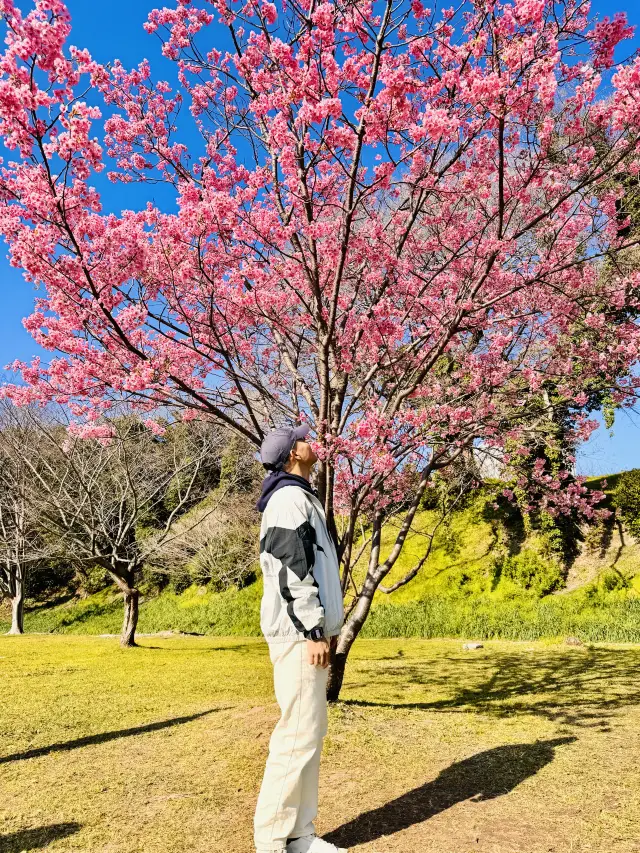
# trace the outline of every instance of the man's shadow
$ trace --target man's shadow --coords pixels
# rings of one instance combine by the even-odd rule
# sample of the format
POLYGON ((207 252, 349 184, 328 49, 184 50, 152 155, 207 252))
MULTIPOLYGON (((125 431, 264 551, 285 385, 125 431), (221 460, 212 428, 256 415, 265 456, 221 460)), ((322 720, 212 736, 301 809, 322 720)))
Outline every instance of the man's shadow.
POLYGON ((482 752, 454 764, 442 771, 436 779, 410 791, 382 806, 363 813, 324 836, 325 840, 338 846, 350 847, 366 843, 397 832, 424 821, 460 802, 471 799, 475 802, 496 798, 509 792, 526 779, 534 775, 553 760, 556 746, 574 742, 577 738, 572 736, 526 744, 506 745, 482 752))
POLYGON ((30 850, 40 849, 59 839, 65 838, 77 832, 82 828, 80 824, 73 822, 54 824, 39 827, 32 829, 25 829, 6 835, 0 835, 0 853, 23 853, 30 850))

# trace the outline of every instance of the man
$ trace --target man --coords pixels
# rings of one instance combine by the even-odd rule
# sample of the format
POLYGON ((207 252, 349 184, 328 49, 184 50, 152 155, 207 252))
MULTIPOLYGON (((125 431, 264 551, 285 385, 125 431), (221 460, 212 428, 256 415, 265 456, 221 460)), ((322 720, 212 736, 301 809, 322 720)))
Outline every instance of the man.
POLYGON ((269 753, 254 820, 256 853, 348 853, 316 836, 314 825, 318 807, 319 770, 323 739, 327 729, 327 708, 326 693, 330 648, 334 646, 344 620, 343 600, 335 545, 328 531, 323 507, 309 481, 310 472, 318 457, 305 439, 309 431, 308 424, 292 428, 284 427, 270 432, 262 443, 260 457, 265 468, 271 472, 265 479, 257 508, 263 513, 260 536, 260 561, 264 582, 260 619, 274 671, 274 687, 281 714, 270 740, 269 753))

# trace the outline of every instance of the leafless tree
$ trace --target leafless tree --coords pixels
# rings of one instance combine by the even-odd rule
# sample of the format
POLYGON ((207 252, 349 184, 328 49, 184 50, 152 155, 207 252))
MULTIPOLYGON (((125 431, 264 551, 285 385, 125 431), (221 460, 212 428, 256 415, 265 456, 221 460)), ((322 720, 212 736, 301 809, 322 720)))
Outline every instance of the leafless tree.
POLYGON ((46 556, 47 547, 38 533, 26 494, 28 471, 20 458, 14 458, 0 450, 0 597, 9 597, 12 607, 12 619, 9 634, 22 634, 24 630, 24 602, 28 573, 31 567, 46 556))
POLYGON ((231 488, 228 483, 226 488, 217 493, 209 500, 178 520, 173 526, 169 536, 162 536, 161 546, 157 547, 154 536, 145 541, 145 563, 157 574, 175 577, 181 574, 188 575, 189 579, 208 584, 219 590, 243 585, 254 576, 258 566, 257 531, 257 514, 247 494, 238 497, 230 494, 231 488))
POLYGON ((123 594, 125 609, 121 640, 123 646, 134 646, 139 610, 138 579, 145 559, 171 537, 172 526, 179 517, 208 494, 219 478, 220 462, 225 436, 219 427, 206 422, 170 425, 162 436, 154 435, 136 417, 126 414, 105 422, 105 436, 100 439, 78 437, 69 432, 69 417, 62 407, 44 412, 4 405, 5 428, 0 431, 0 450, 26 469, 25 498, 45 537, 64 551, 79 568, 99 565, 107 571, 123 594))

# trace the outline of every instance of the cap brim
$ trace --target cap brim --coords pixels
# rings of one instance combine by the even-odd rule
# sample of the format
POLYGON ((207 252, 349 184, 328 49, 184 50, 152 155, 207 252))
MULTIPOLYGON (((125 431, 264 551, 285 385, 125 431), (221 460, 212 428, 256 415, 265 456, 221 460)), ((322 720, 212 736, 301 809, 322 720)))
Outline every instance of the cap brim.
POLYGON ((305 423, 295 427, 292 432, 296 440, 301 440, 305 438, 309 434, 311 427, 309 423, 305 423))

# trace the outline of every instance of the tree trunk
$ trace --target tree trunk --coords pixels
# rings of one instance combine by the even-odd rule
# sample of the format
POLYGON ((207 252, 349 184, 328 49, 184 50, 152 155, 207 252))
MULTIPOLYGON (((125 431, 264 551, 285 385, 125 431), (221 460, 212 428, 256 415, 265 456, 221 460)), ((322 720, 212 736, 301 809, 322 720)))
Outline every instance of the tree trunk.
POLYGON ((350 650, 365 622, 369 613, 373 596, 380 581, 368 576, 366 580, 356 606, 352 615, 344 626, 340 634, 336 649, 330 661, 327 689, 327 701, 332 702, 337 701, 342 687, 347 660, 350 650))
POLYGON ((131 569, 130 564, 124 564, 124 561, 114 566, 107 558, 97 558, 96 563, 105 567, 122 593, 124 602, 124 618, 120 643, 122 647, 135 647, 135 635, 139 614, 139 592, 135 585, 136 577, 136 568, 131 569))
POLYGON ((135 640, 135 632, 137 627, 139 612, 139 591, 135 588, 130 588, 123 593, 125 608, 124 619, 121 638, 121 646, 126 647, 133 647, 136 645, 135 640))
POLYGON ((369 614, 373 598, 378 587, 395 563, 401 551, 433 468, 433 460, 422 471, 419 486, 391 551, 384 563, 379 564, 383 515, 382 510, 376 510, 374 515, 368 571, 363 586, 352 614, 342 629, 335 652, 331 658, 327 689, 327 699, 331 702, 338 700, 342 685, 348 655, 369 614))
POLYGON ((11 635, 20 635, 24 633, 24 591, 22 581, 17 581, 16 584, 15 594, 12 598, 12 622, 10 631, 8 633, 11 635))

